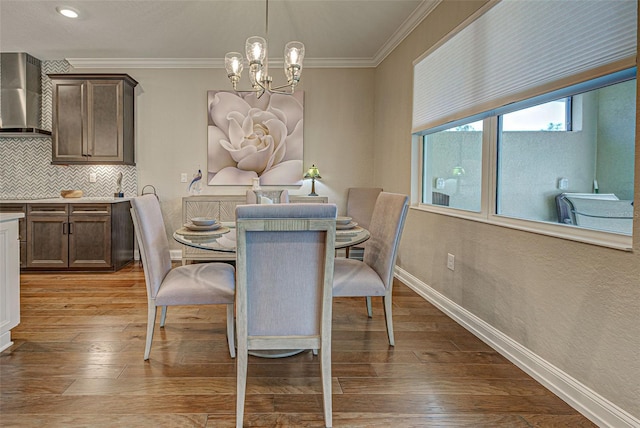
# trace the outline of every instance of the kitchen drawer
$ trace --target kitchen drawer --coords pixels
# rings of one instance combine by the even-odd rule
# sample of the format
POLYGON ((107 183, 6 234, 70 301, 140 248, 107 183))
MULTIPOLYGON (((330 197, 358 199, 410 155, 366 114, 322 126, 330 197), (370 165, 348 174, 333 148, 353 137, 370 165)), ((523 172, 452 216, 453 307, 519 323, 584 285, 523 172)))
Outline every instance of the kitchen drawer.
POLYGON ((85 203, 81 204, 70 204, 70 214, 73 215, 110 215, 111 213, 111 204, 106 204, 100 203, 92 204, 85 203))
POLYGON ((34 215, 68 215, 68 204, 48 203, 29 203, 27 206, 27 216, 34 215))

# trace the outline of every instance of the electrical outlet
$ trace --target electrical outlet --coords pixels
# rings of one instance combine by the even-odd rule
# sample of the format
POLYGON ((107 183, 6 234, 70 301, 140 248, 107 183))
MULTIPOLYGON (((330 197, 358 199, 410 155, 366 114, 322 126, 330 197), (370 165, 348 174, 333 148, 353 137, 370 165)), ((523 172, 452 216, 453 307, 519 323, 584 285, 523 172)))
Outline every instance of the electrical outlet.
POLYGON ((448 252, 447 259, 447 268, 453 271, 455 268, 455 257, 453 254, 449 253, 448 252))
POLYGON ((181 177, 180 181, 183 183, 186 183, 188 181, 188 177, 187 173, 181 173, 181 177))
POLYGON ((90 183, 95 183, 97 180, 97 174, 95 173, 90 173, 89 178, 90 183))

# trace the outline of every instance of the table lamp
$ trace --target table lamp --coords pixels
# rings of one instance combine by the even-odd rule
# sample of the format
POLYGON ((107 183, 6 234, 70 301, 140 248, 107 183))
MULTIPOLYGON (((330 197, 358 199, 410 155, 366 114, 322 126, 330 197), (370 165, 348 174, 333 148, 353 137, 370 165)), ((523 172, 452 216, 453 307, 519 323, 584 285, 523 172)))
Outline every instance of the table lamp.
POLYGON ((307 171, 304 176, 305 179, 310 178, 312 179, 312 183, 311 192, 308 196, 318 196, 315 192, 315 179, 319 179, 323 178, 320 175, 318 168, 313 164, 307 171))

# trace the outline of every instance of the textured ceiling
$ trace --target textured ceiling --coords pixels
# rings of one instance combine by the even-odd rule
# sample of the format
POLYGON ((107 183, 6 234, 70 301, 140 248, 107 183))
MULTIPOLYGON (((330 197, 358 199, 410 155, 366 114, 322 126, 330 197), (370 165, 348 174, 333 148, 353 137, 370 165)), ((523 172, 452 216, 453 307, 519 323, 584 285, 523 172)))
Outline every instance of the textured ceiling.
MULTIPOLYGON (((160 66, 174 63, 189 66, 221 66, 226 51, 244 52, 244 41, 251 35, 265 35, 266 2, 249 0, 81 0, 0 0, 0 50, 4 52, 26 52, 42 60, 64 59, 101 60, 106 65, 120 61, 120 65, 144 63, 160 66), (80 18, 73 20, 63 17, 56 12, 56 6, 69 5, 80 12, 80 18)), ((302 41, 306 47, 306 66, 376 66, 441 0, 271 0, 269 4, 268 38, 270 59, 282 58, 283 47, 289 39, 302 41)))

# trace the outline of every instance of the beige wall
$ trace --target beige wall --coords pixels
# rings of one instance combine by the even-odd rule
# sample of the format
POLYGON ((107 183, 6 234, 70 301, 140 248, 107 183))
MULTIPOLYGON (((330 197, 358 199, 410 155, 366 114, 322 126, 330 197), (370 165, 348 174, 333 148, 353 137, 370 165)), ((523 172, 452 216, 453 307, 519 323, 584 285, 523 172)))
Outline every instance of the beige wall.
MULTIPOLYGON (((72 72, 109 72, 128 73, 139 82, 136 104, 136 156, 139 193, 147 183, 155 186, 160 199, 167 229, 173 231, 181 226, 181 197, 188 196, 187 184, 180 182, 180 173, 186 172, 190 178, 200 168, 206 176, 207 160, 207 124, 206 91, 213 89, 232 89, 223 69, 127 69, 83 70, 77 69, 72 72)), ((340 213, 344 213, 347 187, 368 185, 372 177, 373 154, 371 148, 373 137, 374 69, 305 69, 299 89, 305 91, 304 165, 317 164, 323 178, 316 182, 316 193, 328 196, 330 202, 338 204, 340 213)), ((248 186, 231 186, 217 187, 204 185, 203 194, 244 194, 248 186)), ((309 194, 311 185, 308 180, 302 186, 289 188, 290 194, 309 194)), ((181 249, 171 238, 169 243, 173 249, 181 249)), ((275 79, 282 78, 277 74, 279 69, 274 72, 275 79)))
MULTIPOLYGON (((398 266, 566 373, 636 417, 640 416, 640 240, 636 239, 633 252, 626 252, 410 209, 399 252, 398 266), (456 255, 456 268, 453 272, 446 269, 447 252, 456 255)), ((412 77, 412 62, 441 37, 481 6, 483 2, 445 1, 377 68, 375 87, 375 183, 387 190, 410 193, 412 77)), ((635 200, 640 200, 639 163, 636 159, 635 200)), ((640 222, 635 223, 635 236, 640 232, 640 222)), ((640 151, 636 126, 636 154, 640 151)))

